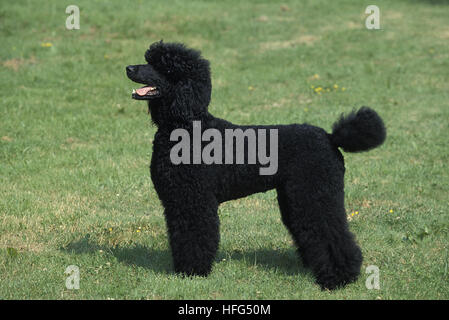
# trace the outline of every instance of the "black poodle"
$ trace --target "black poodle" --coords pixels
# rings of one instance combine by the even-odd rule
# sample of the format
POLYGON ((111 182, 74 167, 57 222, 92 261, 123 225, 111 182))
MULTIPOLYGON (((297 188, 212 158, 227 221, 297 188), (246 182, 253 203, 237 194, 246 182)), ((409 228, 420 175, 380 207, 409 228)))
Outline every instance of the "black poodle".
MULTIPOLYGON (((132 98, 147 101, 150 115, 157 128, 153 145, 153 154, 150 168, 152 181, 164 208, 175 271, 187 275, 206 275, 210 273, 219 243, 219 219, 217 210, 220 203, 273 189, 277 189, 277 196, 283 222, 293 238, 304 265, 312 270, 317 282, 322 288, 334 289, 356 280, 359 274, 362 261, 361 251, 349 230, 344 205, 344 160, 338 146, 347 152, 359 152, 374 148, 384 143, 386 132, 383 122, 376 112, 366 107, 339 119, 333 126, 332 135, 318 127, 305 124, 262 126, 239 126, 215 117, 207 111, 211 96, 211 82, 209 62, 201 57, 201 53, 178 43, 165 43, 161 41, 152 44, 145 54, 147 64, 126 66, 127 77, 146 86, 133 91, 132 98), (261 174, 262 163, 233 164, 225 161, 195 164, 173 163, 172 150, 180 141, 170 136, 177 129, 185 129, 191 137, 197 127, 203 132, 212 128, 224 136, 227 129, 277 131, 277 170, 271 174, 261 174)), ((272 141, 266 136, 257 136, 269 146, 272 141)), ((192 149, 185 159, 195 157, 192 149)), ((207 144, 203 136, 201 149, 207 144)), ((236 159, 236 147, 231 155, 236 159)), ((223 161, 226 153, 223 142, 223 161)), ((249 161, 249 154, 243 158, 249 161)))

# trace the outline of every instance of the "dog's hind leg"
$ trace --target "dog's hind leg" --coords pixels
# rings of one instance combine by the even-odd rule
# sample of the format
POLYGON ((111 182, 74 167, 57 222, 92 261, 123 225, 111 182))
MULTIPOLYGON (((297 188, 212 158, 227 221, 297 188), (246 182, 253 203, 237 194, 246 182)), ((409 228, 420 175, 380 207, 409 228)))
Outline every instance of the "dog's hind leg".
MULTIPOLYGON (((192 198, 181 205, 176 206, 166 207, 165 211, 165 215, 175 272, 187 275, 195 275, 206 276, 210 273, 212 266, 219 244, 219 220, 217 212, 218 204, 215 199, 197 199, 192 198)), ((187 196, 183 199, 189 199, 187 196)))
POLYGON ((278 189, 278 200, 283 221, 293 238, 305 266, 311 269, 318 283, 322 289, 334 289, 356 280, 359 274, 362 261, 362 255, 360 249, 355 242, 352 233, 349 231, 344 207, 343 180, 341 176, 341 185, 335 185, 326 184, 325 180, 317 182, 309 178, 294 183, 286 184, 278 189))

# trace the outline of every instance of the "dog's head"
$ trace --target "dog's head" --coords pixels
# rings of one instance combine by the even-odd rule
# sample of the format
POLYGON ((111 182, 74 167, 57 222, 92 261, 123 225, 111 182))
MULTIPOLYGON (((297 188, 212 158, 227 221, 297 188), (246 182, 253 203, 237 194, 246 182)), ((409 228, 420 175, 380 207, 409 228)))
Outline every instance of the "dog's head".
POLYGON ((152 44, 145 54, 147 64, 126 66, 127 78, 146 86, 133 90, 132 99, 147 100, 151 114, 156 123, 164 120, 169 121, 190 121, 201 118, 207 111, 211 95, 211 84, 209 62, 201 57, 201 52, 189 48, 179 43, 165 43, 161 41, 152 44))

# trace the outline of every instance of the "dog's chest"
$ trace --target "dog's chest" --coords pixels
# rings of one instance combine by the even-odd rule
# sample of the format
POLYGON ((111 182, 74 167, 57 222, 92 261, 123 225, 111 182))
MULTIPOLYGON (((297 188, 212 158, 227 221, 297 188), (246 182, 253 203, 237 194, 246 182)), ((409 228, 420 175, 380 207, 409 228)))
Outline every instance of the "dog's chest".
POLYGON ((173 143, 166 134, 162 134, 158 131, 155 136, 153 143, 153 149, 151 163, 150 167, 151 177, 156 190, 159 193, 165 190, 170 189, 171 184, 175 183, 173 174, 174 166, 170 159, 170 150, 173 143))

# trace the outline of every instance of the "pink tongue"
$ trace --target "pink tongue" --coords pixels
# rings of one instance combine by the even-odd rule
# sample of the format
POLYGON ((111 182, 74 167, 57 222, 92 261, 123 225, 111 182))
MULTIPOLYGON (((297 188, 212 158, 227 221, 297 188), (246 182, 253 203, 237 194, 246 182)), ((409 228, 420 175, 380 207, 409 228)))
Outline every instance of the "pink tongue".
POLYGON ((136 89, 136 93, 140 96, 144 96, 153 88, 151 87, 141 87, 143 88, 136 89))

